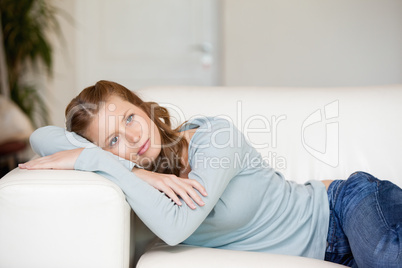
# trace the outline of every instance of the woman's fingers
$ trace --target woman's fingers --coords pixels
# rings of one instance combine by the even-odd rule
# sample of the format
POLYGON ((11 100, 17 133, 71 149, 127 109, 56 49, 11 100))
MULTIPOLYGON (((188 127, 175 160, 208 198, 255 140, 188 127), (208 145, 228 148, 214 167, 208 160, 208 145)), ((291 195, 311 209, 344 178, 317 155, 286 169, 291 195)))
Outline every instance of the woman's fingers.
POLYGON ((165 189, 161 189, 159 190, 166 194, 173 202, 174 202, 178 205, 181 206, 182 204, 179 198, 176 194, 169 186, 165 185, 165 187, 161 187, 165 189))
POLYGON ((197 204, 200 206, 204 206, 205 204, 202 199, 200 193, 204 196, 207 196, 205 189, 200 183, 195 180, 190 179, 186 179, 180 178, 175 175, 171 174, 166 174, 156 173, 145 170, 134 170, 135 174, 152 186, 162 192, 178 205, 181 206, 182 204, 180 197, 190 208, 195 209, 197 204))
POLYGON ((19 165, 20 168, 27 169, 74 169, 74 165, 76 160, 81 152, 82 152, 83 148, 78 148, 70 150, 61 151, 51 155, 38 158, 19 165))
POLYGON ((198 193, 193 187, 192 183, 187 180, 181 180, 181 184, 182 182, 185 186, 182 187, 186 189, 186 192, 191 198, 193 200, 200 206, 204 206, 205 204, 202 199, 199 195, 198 193))
POLYGON ((46 157, 41 157, 27 162, 22 164, 19 164, 19 167, 23 169, 46 169, 50 168, 49 161, 51 161, 50 156, 44 156, 46 157))
POLYGON ((204 196, 207 196, 208 195, 204 187, 197 181, 193 179, 186 179, 182 180, 182 181, 190 185, 194 188, 204 196))
POLYGON ((200 206, 206 205, 193 187, 191 183, 186 183, 187 179, 183 179, 179 178, 175 178, 170 180, 167 180, 168 185, 176 194, 180 196, 183 200, 190 208, 195 209, 196 207, 193 201, 194 201, 200 206))
POLYGON ((191 209, 196 209, 196 206, 193 201, 190 197, 187 191, 182 188, 179 188, 176 192, 191 209))

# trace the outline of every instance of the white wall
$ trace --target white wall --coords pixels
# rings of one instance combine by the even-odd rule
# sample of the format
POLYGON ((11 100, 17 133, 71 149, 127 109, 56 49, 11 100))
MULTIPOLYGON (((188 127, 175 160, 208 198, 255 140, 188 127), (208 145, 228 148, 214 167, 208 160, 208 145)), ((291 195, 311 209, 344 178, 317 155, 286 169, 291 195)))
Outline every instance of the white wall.
POLYGON ((53 36, 54 54, 54 74, 47 82, 47 99, 49 104, 51 121, 53 125, 65 127, 64 111, 67 105, 80 91, 77 87, 76 78, 77 74, 76 69, 77 64, 76 55, 76 32, 80 26, 74 17, 75 13, 75 0, 51 0, 62 12, 58 12, 59 21, 62 32, 62 37, 53 36))
POLYGON ((224 0, 224 18, 223 22, 224 42, 224 84, 228 86, 356 86, 402 83, 402 1, 397 0, 248 0, 224 0))
POLYGON ((69 101, 85 87, 93 84, 100 79, 116 81, 134 90, 141 87, 160 85, 216 85, 219 80, 220 69, 217 45, 216 19, 217 15, 214 0, 166 0, 162 3, 157 0, 150 1, 128 0, 83 0, 50 0, 61 10, 59 19, 65 41, 63 45, 54 37, 55 51, 55 73, 54 78, 48 81, 47 92, 52 111, 51 115, 53 124, 64 127, 64 110, 69 101), (216 59, 211 64, 205 64, 202 59, 207 54, 216 59), (207 53, 201 50, 204 43, 211 44, 212 50, 207 53), (72 20, 69 20, 63 13, 69 14, 72 20))
MULTIPOLYGON (((222 25, 221 35, 223 57, 222 84, 226 86, 359 86, 402 83, 402 0, 396 0, 225 0, 220 0, 222 25)), ((77 51, 81 46, 76 38, 84 25, 75 19, 77 0, 53 0, 56 4, 73 18, 73 24, 64 18, 60 19, 65 41, 63 45, 56 41, 55 58, 55 71, 53 79, 49 81, 48 92, 53 124, 64 127, 64 109, 68 103, 80 90, 78 70, 83 66, 82 58, 77 56, 77 51)))

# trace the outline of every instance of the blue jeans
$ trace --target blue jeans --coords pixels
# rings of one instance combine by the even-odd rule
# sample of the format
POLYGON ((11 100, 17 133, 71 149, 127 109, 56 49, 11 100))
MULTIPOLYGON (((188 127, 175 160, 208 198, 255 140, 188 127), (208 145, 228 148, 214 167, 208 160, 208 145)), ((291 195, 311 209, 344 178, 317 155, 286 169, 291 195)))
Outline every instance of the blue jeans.
POLYGON ((352 267, 358 267, 362 268, 373 267, 402 267, 402 190, 394 184, 388 181, 382 181, 365 172, 355 172, 346 180, 337 180, 331 183, 328 189, 328 194, 330 209, 330 220, 327 241, 328 242, 326 251, 325 260, 346 265, 352 267))

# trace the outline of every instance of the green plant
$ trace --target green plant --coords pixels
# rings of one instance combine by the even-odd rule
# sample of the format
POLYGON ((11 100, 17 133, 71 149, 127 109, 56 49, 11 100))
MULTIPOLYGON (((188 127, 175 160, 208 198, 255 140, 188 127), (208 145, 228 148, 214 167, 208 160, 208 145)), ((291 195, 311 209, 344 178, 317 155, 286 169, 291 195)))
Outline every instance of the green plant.
POLYGON ((49 124, 49 118, 48 109, 44 100, 40 93, 36 87, 24 81, 24 77, 29 67, 34 67, 30 69, 41 70, 44 65, 47 75, 52 75, 52 46, 48 36, 50 32, 60 33, 60 29, 56 17, 56 8, 51 5, 48 0, 0 0, 0 10, 3 38, 8 72, 10 95, 12 99, 27 115, 31 120, 34 126, 41 124, 49 124))

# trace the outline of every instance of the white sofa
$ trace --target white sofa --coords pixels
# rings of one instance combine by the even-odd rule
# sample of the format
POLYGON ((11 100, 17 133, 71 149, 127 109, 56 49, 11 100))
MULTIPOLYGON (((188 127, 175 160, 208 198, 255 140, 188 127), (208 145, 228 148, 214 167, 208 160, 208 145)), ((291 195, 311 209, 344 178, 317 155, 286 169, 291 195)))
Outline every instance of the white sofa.
MULTIPOLYGON (((177 124, 196 115, 218 115, 230 118, 254 144, 268 162, 284 174, 287 179, 302 182, 312 179, 345 179, 354 171, 361 170, 369 172, 381 179, 388 179, 402 187, 402 85, 353 88, 282 88, 208 87, 168 87, 146 88, 136 92, 145 99, 156 101, 170 109, 177 124)), ((0 267, 38 267, 42 268, 67 267, 80 268, 97 267, 123 268, 136 266, 141 268, 190 266, 195 267, 338 267, 334 264, 306 258, 183 246, 169 247, 158 242, 149 250, 145 251, 155 241, 155 237, 131 211, 121 190, 115 185, 102 177, 92 173, 77 171, 58 171, 54 170, 32 171, 15 169, 0 180, 0 267)))

